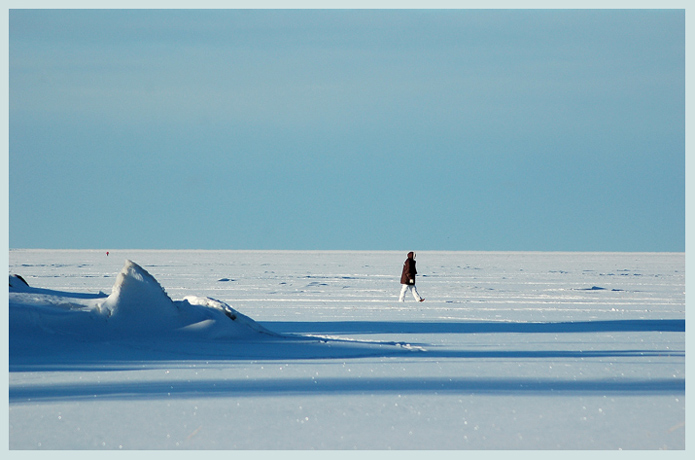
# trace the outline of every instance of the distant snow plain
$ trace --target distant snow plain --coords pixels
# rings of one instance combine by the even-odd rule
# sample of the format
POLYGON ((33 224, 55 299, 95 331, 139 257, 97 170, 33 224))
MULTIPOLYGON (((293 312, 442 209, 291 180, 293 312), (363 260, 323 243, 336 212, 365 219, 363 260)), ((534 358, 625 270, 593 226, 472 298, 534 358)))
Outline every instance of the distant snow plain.
POLYGON ((398 301, 400 271, 406 251, 182 251, 107 250, 9 250, 9 273, 21 275, 30 287, 9 290, 9 448, 14 450, 57 449, 423 450, 555 450, 620 450, 685 449, 685 256, 681 253, 615 253, 417 252, 417 285, 426 302, 398 301), (133 261, 139 289, 121 281, 129 260, 133 261), (187 326, 165 320, 171 307, 186 312, 187 326))

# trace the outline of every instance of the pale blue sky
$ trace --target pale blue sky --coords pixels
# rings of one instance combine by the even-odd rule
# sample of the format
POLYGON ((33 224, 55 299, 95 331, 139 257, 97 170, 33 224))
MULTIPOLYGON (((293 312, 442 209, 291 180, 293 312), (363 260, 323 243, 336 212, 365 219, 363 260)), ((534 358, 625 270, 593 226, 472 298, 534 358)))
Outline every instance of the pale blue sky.
POLYGON ((446 250, 684 251, 685 243, 685 13, 681 10, 362 10, 217 10, 209 11, 73 10, 11 10, 9 52, 9 235, 11 248, 391 249, 446 250))

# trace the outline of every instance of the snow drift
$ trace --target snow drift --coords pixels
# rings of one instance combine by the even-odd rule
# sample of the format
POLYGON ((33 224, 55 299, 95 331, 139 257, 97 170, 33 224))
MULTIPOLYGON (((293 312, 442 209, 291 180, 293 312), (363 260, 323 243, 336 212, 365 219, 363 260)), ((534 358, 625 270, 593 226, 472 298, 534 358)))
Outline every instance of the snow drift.
POLYGON ((154 277, 136 263, 128 260, 118 276, 110 296, 99 307, 100 311, 108 317, 111 324, 122 332, 136 335, 143 334, 185 332, 193 332, 213 338, 233 338, 255 333, 271 333, 249 318, 235 310, 224 302, 205 297, 187 296, 181 301, 172 301, 154 277))
POLYGON ((189 296, 179 301, 173 301, 153 276, 136 263, 127 259, 108 297, 104 294, 83 294, 54 291, 30 287, 19 275, 10 276, 9 290, 10 310, 10 326, 12 334, 48 335, 78 338, 82 341, 89 340, 113 340, 119 338, 173 339, 184 337, 215 339, 230 339, 272 333, 225 303, 211 298, 189 296))

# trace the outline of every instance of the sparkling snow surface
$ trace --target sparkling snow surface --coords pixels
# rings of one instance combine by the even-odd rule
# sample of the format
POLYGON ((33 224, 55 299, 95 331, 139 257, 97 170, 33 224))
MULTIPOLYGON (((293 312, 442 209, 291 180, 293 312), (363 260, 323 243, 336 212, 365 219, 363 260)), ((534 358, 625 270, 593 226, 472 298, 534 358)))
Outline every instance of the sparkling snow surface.
POLYGON ((400 271, 406 252, 216 251, 143 251, 11 250, 9 273, 21 275, 30 286, 10 288, 9 448, 14 449, 663 449, 685 449, 685 258, 683 254, 419 252, 417 287, 426 302, 398 301, 400 271))

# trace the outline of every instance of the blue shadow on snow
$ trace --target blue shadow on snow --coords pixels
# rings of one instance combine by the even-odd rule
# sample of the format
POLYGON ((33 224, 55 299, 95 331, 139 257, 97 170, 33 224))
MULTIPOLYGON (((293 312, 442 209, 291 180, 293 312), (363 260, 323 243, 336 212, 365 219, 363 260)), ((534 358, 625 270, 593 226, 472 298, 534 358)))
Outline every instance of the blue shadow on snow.
POLYGON ((46 385, 16 385, 9 388, 9 403, 38 402, 59 402, 85 400, 134 400, 171 399, 267 396, 361 394, 444 394, 532 395, 537 394, 550 395, 583 394, 588 395, 683 394, 685 390, 685 379, 629 380, 563 380, 508 378, 411 378, 352 378, 236 379, 181 381, 177 380, 106 383, 78 383, 46 385))
POLYGON ((523 322, 416 322, 350 321, 302 322, 269 321, 259 322, 265 327, 276 332, 285 333, 326 334, 423 334, 456 333, 466 334, 483 333, 584 333, 607 332, 685 332, 685 319, 661 319, 639 320, 631 319, 629 320, 615 320, 593 321, 527 323, 523 322))

